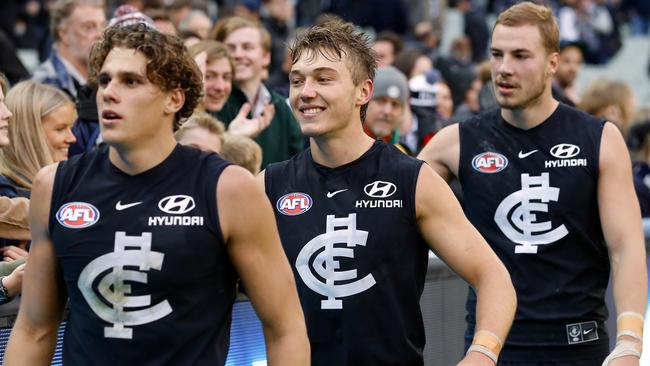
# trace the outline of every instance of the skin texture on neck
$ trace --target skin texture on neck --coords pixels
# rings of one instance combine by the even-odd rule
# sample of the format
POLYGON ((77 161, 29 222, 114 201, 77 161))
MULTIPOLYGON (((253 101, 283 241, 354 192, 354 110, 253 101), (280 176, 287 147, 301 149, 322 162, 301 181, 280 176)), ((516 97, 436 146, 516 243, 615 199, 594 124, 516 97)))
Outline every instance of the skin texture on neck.
POLYGON ((541 97, 530 105, 520 109, 511 109, 501 108, 501 115, 506 122, 514 126, 525 130, 533 128, 545 121, 555 110, 559 103, 552 97, 549 84, 541 97))
POLYGON ((88 78, 89 72, 87 62, 80 60, 74 56, 68 47, 61 43, 57 43, 57 49, 58 55, 75 68, 84 78, 88 78))
POLYGON ((146 143, 142 143, 135 146, 128 147, 116 144, 109 147, 109 159, 113 165, 125 173, 131 175, 135 175, 144 172, 160 164, 171 154, 177 143, 171 133, 164 138, 156 139, 152 139, 146 143))
POLYGON ((336 136, 320 137, 314 137, 310 138, 310 147, 312 154, 313 160, 319 164, 329 167, 336 167, 344 165, 357 159, 370 149, 374 142, 363 130, 360 121, 353 121, 348 124, 346 129, 336 136))
POLYGON ((238 82, 239 87, 246 96, 252 107, 256 104, 258 95, 259 95, 259 90, 262 83, 261 78, 259 76, 252 79, 238 82))

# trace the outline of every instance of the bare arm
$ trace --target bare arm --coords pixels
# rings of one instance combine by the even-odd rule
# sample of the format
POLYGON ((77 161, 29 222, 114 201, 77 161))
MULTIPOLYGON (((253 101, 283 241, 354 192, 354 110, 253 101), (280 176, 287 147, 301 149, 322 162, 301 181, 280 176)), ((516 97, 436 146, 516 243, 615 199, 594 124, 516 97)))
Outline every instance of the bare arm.
MULTIPOLYGON (((508 273, 505 267, 476 229, 471 225, 462 212, 461 207, 444 181, 434 173, 429 166, 423 165, 420 171, 416 191, 416 210, 419 229, 435 253, 476 290, 478 299, 476 331, 490 331, 504 341, 512 323, 516 307, 516 295, 508 273)), ((462 365, 493 365, 492 361, 479 352, 469 352, 462 365)))
POLYGON ((617 128, 612 123, 607 123, 604 128, 601 141, 598 186, 598 196, 599 210, 604 236, 607 243, 612 271, 614 298, 618 314, 625 312, 633 312, 644 315, 647 303, 647 282, 645 245, 641 221, 640 210, 633 186, 630 159, 623 139, 617 128))
POLYGON ((218 206, 222 230, 226 239, 230 256, 246 288, 255 309, 263 324, 269 362, 270 365, 310 365, 310 351, 303 314, 298 297, 293 275, 281 245, 271 206, 264 192, 255 182, 254 178, 242 168, 232 165, 223 172, 217 187, 218 206))
POLYGON ((418 158, 428 163, 444 180, 449 181, 452 176, 458 176, 458 170, 460 153, 459 130, 458 124, 454 124, 443 129, 436 134, 423 149, 418 156, 418 158))
POLYGON ((32 243, 28 263, 26 267, 23 282, 21 305, 17 319, 11 334, 4 360, 5 365, 50 365, 57 337, 57 329, 60 323, 66 297, 58 266, 53 244, 48 233, 48 223, 50 204, 50 200, 56 165, 51 165, 41 170, 35 179, 32 191, 32 204, 30 214, 30 223, 32 234, 32 243))

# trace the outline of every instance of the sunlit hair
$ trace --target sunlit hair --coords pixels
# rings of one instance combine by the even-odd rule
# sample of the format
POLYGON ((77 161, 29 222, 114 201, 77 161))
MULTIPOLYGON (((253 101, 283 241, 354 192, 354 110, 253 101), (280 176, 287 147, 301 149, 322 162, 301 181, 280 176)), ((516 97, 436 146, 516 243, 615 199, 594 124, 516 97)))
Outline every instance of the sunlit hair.
POLYGON ((59 41, 58 29, 65 25, 68 19, 77 7, 84 6, 98 7, 105 8, 105 0, 57 0, 53 5, 49 12, 50 16, 50 30, 56 41, 59 41))
POLYGON ((102 41, 94 44, 91 52, 89 66, 89 83, 97 86, 97 79, 106 58, 113 48, 121 48, 132 49, 140 52, 147 58, 146 73, 147 78, 164 92, 168 92, 177 89, 181 89, 185 97, 184 106, 175 114, 174 131, 180 127, 181 122, 192 114, 203 94, 203 86, 202 75, 196 63, 189 54, 181 39, 175 36, 166 35, 141 23, 123 27, 114 26, 107 28, 104 33, 102 41))
MULTIPOLYGON (((365 80, 373 80, 377 66, 377 60, 376 52, 370 47, 371 43, 368 36, 361 31, 357 30, 354 24, 345 22, 337 18, 332 18, 312 27, 306 31, 298 35, 290 48, 292 65, 296 63, 303 55, 311 59, 318 55, 334 62, 340 61, 346 54, 346 65, 350 71, 354 85, 358 86, 365 80)), ((367 104, 361 106, 361 121, 365 120, 367 104)))
POLYGON ((188 130, 196 128, 201 128, 218 137, 222 146, 224 143, 224 139, 225 129, 224 124, 212 116, 206 113, 195 113, 185 122, 181 126, 175 133, 175 137, 177 141, 180 141, 188 130))
POLYGON ((220 154, 223 158, 230 161, 235 164, 243 167, 255 175, 260 172, 262 160, 262 152, 261 148, 253 139, 243 136, 226 133, 224 136, 224 140, 220 154))
POLYGON ((608 118, 604 113, 606 108, 612 106, 617 108, 620 113, 620 119, 609 121, 617 125, 624 134, 627 134, 630 122, 634 114, 634 95, 632 90, 626 82, 602 78, 598 78, 589 84, 581 97, 581 101, 578 107, 582 110, 597 117, 608 118))
POLYGON ((6 95, 8 91, 8 81, 4 73, 0 72, 0 88, 5 96, 7 96, 6 95))
POLYGON ((208 38, 217 41, 224 42, 227 37, 235 31, 244 28, 251 28, 256 29, 260 32, 261 46, 265 53, 269 53, 271 50, 271 38, 270 34, 263 25, 262 23, 250 19, 237 16, 232 16, 219 21, 215 25, 208 38))
POLYGON ((516 27, 526 25, 530 25, 537 26, 542 39, 542 43, 548 55, 559 51, 559 30, 558 25, 551 8, 543 5, 539 5, 531 2, 521 2, 503 11, 498 17, 494 26, 501 25, 511 27, 516 27))
POLYGON ((68 95, 59 89, 51 86, 30 81, 24 81, 13 86, 6 96, 6 105, 13 115, 10 119, 8 131, 9 135, 10 145, 0 149, 0 173, 16 182, 19 186, 30 189, 36 173, 42 168, 54 162, 53 155, 42 125, 42 119, 59 108, 72 102, 68 95))

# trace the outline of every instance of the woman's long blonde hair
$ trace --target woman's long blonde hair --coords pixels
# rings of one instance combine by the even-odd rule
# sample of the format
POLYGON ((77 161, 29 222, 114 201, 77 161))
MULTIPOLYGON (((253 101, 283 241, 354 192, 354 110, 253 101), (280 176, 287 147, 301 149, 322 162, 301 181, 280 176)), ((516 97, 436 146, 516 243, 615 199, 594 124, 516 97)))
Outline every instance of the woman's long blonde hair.
POLYGON ((13 115, 9 123, 9 131, 10 145, 0 149, 0 173, 24 188, 31 189, 33 180, 36 174, 41 168, 54 162, 51 149, 42 126, 42 119, 50 113, 62 106, 73 101, 64 92, 51 86, 29 81, 23 81, 11 88, 6 96, 6 105, 13 115))

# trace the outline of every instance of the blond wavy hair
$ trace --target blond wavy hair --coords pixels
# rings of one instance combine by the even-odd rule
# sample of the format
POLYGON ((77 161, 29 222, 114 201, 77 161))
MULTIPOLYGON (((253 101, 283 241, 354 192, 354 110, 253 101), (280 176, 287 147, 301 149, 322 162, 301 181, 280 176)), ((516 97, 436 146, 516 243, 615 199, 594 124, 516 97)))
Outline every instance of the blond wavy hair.
POLYGON ((12 87, 6 95, 6 105, 13 115, 9 123, 9 133, 10 145, 0 150, 0 174, 6 176, 22 187, 31 189, 34 177, 40 169, 54 162, 53 155, 42 125, 43 118, 60 107, 73 101, 64 92, 51 86, 29 81, 23 81, 12 87))

